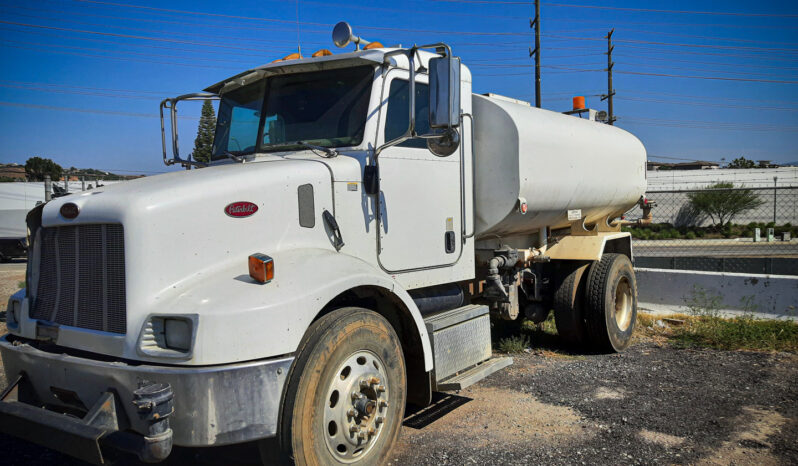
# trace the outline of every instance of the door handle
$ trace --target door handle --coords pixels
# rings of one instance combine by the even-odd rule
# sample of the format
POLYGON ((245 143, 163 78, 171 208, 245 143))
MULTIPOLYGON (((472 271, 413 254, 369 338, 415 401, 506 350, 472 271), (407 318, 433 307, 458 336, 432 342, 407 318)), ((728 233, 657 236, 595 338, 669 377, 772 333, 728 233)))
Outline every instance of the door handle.
POLYGON ((328 211, 324 209, 322 216, 325 223, 332 232, 333 245, 338 252, 345 244, 342 238, 340 230, 336 220, 334 216, 328 211))

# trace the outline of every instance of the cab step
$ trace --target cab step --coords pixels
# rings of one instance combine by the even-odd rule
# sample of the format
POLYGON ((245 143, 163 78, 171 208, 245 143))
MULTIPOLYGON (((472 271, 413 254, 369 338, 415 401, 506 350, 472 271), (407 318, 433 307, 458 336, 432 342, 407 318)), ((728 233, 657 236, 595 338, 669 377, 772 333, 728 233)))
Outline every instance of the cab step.
POLYGON ((436 385, 437 390, 442 391, 449 391, 460 390, 467 387, 512 364, 514 360, 510 357, 494 357, 478 365, 442 382, 438 382, 436 385))

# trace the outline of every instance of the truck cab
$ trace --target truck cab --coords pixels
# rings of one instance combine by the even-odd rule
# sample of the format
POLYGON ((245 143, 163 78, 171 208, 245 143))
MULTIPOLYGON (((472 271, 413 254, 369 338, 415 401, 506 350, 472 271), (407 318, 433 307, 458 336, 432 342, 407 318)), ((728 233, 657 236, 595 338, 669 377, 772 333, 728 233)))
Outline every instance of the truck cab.
MULTIPOLYGON (((497 138, 495 126, 528 110, 489 97, 472 96, 470 72, 444 43, 391 49, 355 36, 344 22, 333 33, 335 44, 357 43, 357 51, 335 55, 324 49, 307 58, 291 56, 235 75, 200 92, 161 102, 163 162, 188 169, 66 196, 37 207, 28 214, 29 247, 27 287, 9 300, 8 334, 0 340, 0 348, 9 385, 0 402, 0 430, 99 464, 109 448, 123 449, 153 463, 167 458, 173 446, 213 446, 261 440, 277 447, 276 454, 298 464, 383 463, 399 433, 406 403, 428 405, 433 390, 461 389, 512 363, 512 359, 491 354, 491 320, 519 324, 523 318, 542 321, 554 307, 562 333, 574 341, 617 352, 628 345, 637 311, 630 238, 614 220, 640 197, 638 140, 627 134, 599 132, 596 140, 621 138, 636 158, 609 168, 636 178, 605 196, 582 191, 584 213, 573 214, 574 195, 554 194, 547 209, 523 196, 530 170, 520 165, 505 169, 524 142, 524 134, 497 138), (179 156, 176 119, 180 100, 220 100, 211 160, 206 163, 179 156), (172 128, 170 156, 165 129, 172 128), (497 208, 478 206, 490 200, 497 208)), ((577 118, 547 113, 539 117, 569 124, 577 118)))

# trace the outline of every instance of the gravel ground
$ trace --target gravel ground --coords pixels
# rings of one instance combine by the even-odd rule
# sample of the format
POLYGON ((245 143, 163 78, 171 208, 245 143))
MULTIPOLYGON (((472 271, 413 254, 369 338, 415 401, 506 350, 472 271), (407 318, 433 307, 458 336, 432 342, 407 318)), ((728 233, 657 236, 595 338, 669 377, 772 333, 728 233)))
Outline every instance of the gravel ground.
MULTIPOLYGON (((763 465, 798 464, 798 356, 791 354, 678 349, 641 337, 625 353, 613 355, 579 355, 545 349, 516 355, 512 366, 457 394, 437 394, 436 406, 408 418, 390 463, 415 465, 506 464, 759 464, 763 465)), ((167 464, 245 465, 258 463, 257 448, 252 444, 231 447, 202 449, 175 449, 167 464)), ((41 447, 0 435, 1 463, 15 465, 77 465, 81 463, 41 447)), ((17 276, 0 272, 0 290, 5 294, 16 285, 17 276)), ((120 464, 137 464, 128 458, 120 464)))

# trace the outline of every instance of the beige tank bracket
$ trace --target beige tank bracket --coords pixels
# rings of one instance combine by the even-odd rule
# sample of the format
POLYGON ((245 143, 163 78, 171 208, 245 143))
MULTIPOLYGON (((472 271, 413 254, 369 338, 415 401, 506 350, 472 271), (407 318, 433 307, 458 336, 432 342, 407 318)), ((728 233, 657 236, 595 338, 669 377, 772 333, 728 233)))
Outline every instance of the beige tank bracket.
POLYGON ((608 216, 596 223, 596 227, 599 232, 621 232, 621 223, 619 222, 611 223, 616 216, 608 216))
POLYGON ((598 234, 598 230, 595 225, 588 229, 585 224, 586 217, 579 218, 581 219, 571 221, 571 226, 570 228, 572 236, 595 236, 598 234))

